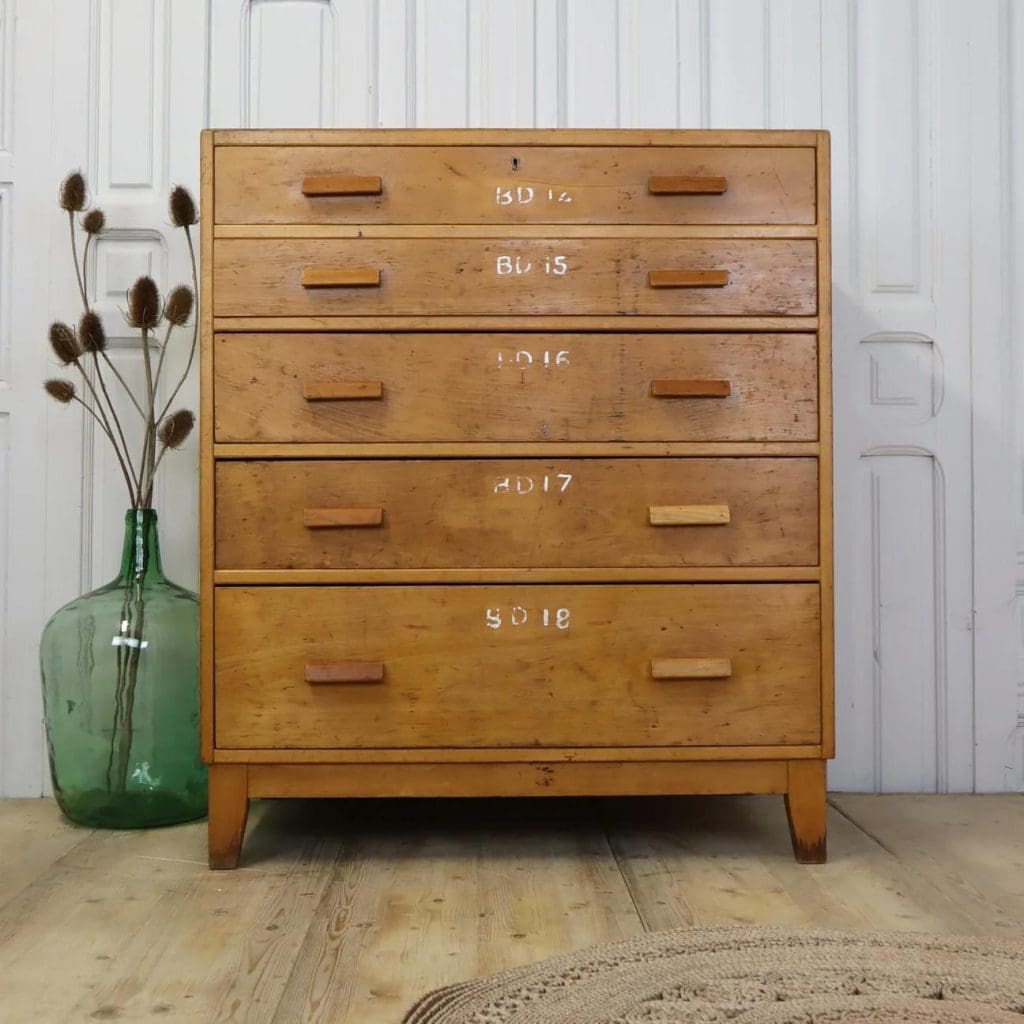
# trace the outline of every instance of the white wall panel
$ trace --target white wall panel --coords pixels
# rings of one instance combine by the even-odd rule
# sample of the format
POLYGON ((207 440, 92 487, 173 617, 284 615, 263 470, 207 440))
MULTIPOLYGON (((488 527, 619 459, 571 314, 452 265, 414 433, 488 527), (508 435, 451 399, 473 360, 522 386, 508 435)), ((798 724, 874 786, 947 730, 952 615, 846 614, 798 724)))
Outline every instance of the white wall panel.
POLYGON ((678 5, 676 0, 620 0, 620 34, 622 50, 620 73, 620 125, 626 127, 674 128, 680 124, 679 98, 678 5))
POLYGON ((14 37, 13 0, 0 0, 0 54, 4 55, 0 68, 0 153, 9 152, 13 146, 11 138, 14 71, 14 54, 13 45, 14 37))
POLYGON ((614 0, 566 0, 565 48, 566 104, 565 123, 567 127, 584 128, 616 127, 620 122, 620 62, 622 58, 619 19, 619 4, 614 0))
POLYGON ((708 31, 708 0, 677 0, 676 29, 676 45, 678 58, 677 93, 678 128, 707 128, 710 121, 710 97, 708 31))
POLYGON ((11 291, 13 279, 12 220, 13 183, 0 181, 0 390, 10 386, 12 338, 11 331, 12 296, 11 291))
POLYGON ((416 126, 425 128, 438 127, 467 127, 469 123, 468 83, 469 79, 469 21, 468 0, 417 0, 415 28, 415 66, 416 126))
POLYGON ((247 86, 242 98, 242 120, 251 127, 330 127, 333 123, 335 58, 333 5, 325 0, 250 0, 243 19, 243 66, 248 69, 247 86))
POLYGON ((802 128, 822 126, 821 51, 822 12, 819 0, 770 0, 767 8, 768 18, 767 58, 768 70, 768 128, 802 128))
POLYGON ((769 16, 770 4, 765 0, 715 0, 707 5, 707 35, 709 78, 709 126, 713 128, 763 128, 768 126, 770 105, 768 64, 769 16))
POLYGON ((921 95, 920 50, 925 43, 919 30, 918 5, 912 0, 865 0, 856 4, 858 72, 857 88, 862 210, 869 210, 870 245, 862 249, 862 270, 867 288, 875 292, 920 292, 923 280, 929 285, 927 269, 922 267, 922 252, 930 249, 930 240, 922 231, 931 227, 931 217, 921 215, 922 193, 926 188, 928 163, 922 160, 923 109, 931 109, 921 95))
MULTIPOLYGON (((0 0, 0 287, 13 287, 4 233, 15 195, 14 123, 43 123, 11 100, 14 2, 36 58, 49 46, 65 76, 89 83, 52 115, 52 155, 37 134, 30 175, 46 180, 45 215, 52 218, 52 192, 67 167, 84 163, 112 226, 94 259, 90 287, 127 373, 138 373, 142 352, 119 321, 123 289, 147 268, 169 285, 186 277, 180 234, 168 229, 163 203, 169 183, 195 184, 200 126, 569 127, 827 127, 832 133, 836 420, 838 756, 829 773, 833 787, 851 789, 1024 789, 1024 256, 1024 16, 1015 0, 567 0, 173 0, 136 0, 95 0, 54 11, 55 0, 0 0), (54 24, 52 44, 40 26, 54 24)), ((81 567, 79 585, 106 578, 120 541, 119 495, 109 454, 87 427, 57 408, 25 417, 1 378, 26 375, 37 389, 40 368, 10 346, 11 329, 28 324, 20 280, 13 285, 14 311, 0 290, 0 423, 10 446, 6 470, 20 481, 32 460, 23 452, 32 428, 76 443, 49 450, 38 476, 52 497, 46 528, 61 561, 81 567), (82 477, 78 504, 67 482, 82 477)), ((34 683, 0 681, 4 724, 0 787, 18 793, 39 787, 43 760, 34 683)), ((165 549, 182 582, 195 583, 195 449, 166 467, 162 496, 165 549)), ((55 310, 69 316, 74 304, 58 222, 36 262, 18 261, 29 294, 43 266, 55 310)), ((7 620, 23 633, 41 626, 42 613, 6 608, 7 620)), ((47 612, 76 587, 52 573, 46 585, 47 612)), ((25 573, 28 562, 8 545, 11 573, 25 573)), ((19 531, 29 537, 37 524, 16 509, 19 531)), ((29 664, 9 648, 0 665, 29 664)), ((182 349, 171 349, 172 366, 183 367, 182 349)), ((194 378, 182 398, 195 401, 194 378)))
POLYGON ((98 173, 93 185, 99 191, 117 188, 152 188, 156 171, 155 164, 166 141, 162 102, 163 76, 153 74, 166 68, 162 49, 166 41, 165 0, 99 0, 99 39, 94 82, 98 106, 95 123, 99 146, 98 173))
POLYGON ((538 61, 535 6, 533 0, 480 0, 470 4, 468 12, 469 40, 468 124, 472 127, 528 127, 533 125, 537 116, 538 61))

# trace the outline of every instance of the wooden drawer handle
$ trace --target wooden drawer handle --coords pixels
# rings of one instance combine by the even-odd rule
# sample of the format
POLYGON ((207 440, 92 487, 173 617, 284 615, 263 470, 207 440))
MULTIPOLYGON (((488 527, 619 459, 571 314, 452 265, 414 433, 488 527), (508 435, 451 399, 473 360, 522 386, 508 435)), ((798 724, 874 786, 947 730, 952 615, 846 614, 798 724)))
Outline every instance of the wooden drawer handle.
POLYGON ((728 270, 712 269, 697 269, 693 270, 673 269, 649 270, 648 284, 652 288, 715 288, 724 287, 729 284, 730 276, 728 270))
POLYGON ((381 273, 378 268, 314 267, 305 267, 301 273, 301 284, 303 288, 364 287, 379 287, 381 283, 381 273))
POLYGON ((724 398, 731 396, 731 385, 728 379, 709 379, 705 380, 691 379, 657 379, 651 381, 650 392, 651 396, 657 398, 724 398))
POLYGON ((688 195, 721 194, 727 191, 727 178, 719 176, 699 176, 679 175, 657 176, 651 175, 648 181, 648 192, 655 195, 688 195))
POLYGON ((651 526, 679 526, 686 525, 705 526, 724 525, 730 523, 730 510, 728 505, 705 504, 707 505, 649 506, 649 521, 651 526))
POLYGON ((379 381, 306 381, 303 385, 303 397, 308 401, 349 400, 366 400, 381 399, 383 394, 383 383, 379 381))
POLYGON ((379 507, 338 507, 334 508, 304 508, 303 519, 305 527, 312 529, 343 527, 375 527, 383 525, 383 509, 379 507))
POLYGON ((706 679, 729 678, 732 673, 731 659, 726 658, 670 658, 666 659, 651 659, 651 674, 654 679, 706 679))
POLYGON ((383 662, 363 661, 344 661, 331 663, 307 663, 305 667, 305 682, 312 684, 383 682, 385 666, 383 662))
POLYGON ((313 175, 302 178, 302 194, 311 197, 353 196, 378 195, 382 193, 382 180, 379 176, 337 175, 313 175))

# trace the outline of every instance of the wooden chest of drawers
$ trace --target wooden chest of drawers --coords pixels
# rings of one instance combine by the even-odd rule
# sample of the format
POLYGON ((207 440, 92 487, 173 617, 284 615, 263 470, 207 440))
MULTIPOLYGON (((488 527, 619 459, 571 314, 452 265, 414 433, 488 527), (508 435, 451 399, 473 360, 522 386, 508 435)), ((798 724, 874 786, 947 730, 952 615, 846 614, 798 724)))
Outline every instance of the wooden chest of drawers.
POLYGON ((828 134, 813 132, 564 131, 212 131, 203 133, 201 435, 203 749, 210 768, 210 866, 237 865, 250 797, 782 793, 798 860, 825 859, 825 761, 833 755, 830 304, 828 134))

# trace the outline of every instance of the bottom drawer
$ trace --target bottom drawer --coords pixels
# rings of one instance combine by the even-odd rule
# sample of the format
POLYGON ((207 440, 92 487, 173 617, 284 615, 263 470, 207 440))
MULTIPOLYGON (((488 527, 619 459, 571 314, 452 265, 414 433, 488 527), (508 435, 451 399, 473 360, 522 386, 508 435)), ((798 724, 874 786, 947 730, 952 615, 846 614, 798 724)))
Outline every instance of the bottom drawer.
POLYGON ((614 585, 395 586, 218 588, 215 599, 215 743, 220 748, 326 749, 330 748, 683 746, 820 743, 819 585, 815 584, 618 584, 614 585))

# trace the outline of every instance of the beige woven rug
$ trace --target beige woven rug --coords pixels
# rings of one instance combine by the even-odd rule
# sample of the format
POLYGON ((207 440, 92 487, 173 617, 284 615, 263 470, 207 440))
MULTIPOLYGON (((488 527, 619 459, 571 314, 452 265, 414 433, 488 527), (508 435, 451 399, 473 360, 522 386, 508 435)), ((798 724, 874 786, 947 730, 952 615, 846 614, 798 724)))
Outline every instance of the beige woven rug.
POLYGON ((422 998, 405 1017, 405 1024, 747 1024, 1001 1024, 1024 1024, 1024 942, 904 934, 842 933, 747 928, 697 929, 666 931, 550 959, 474 981, 441 989, 422 998))

